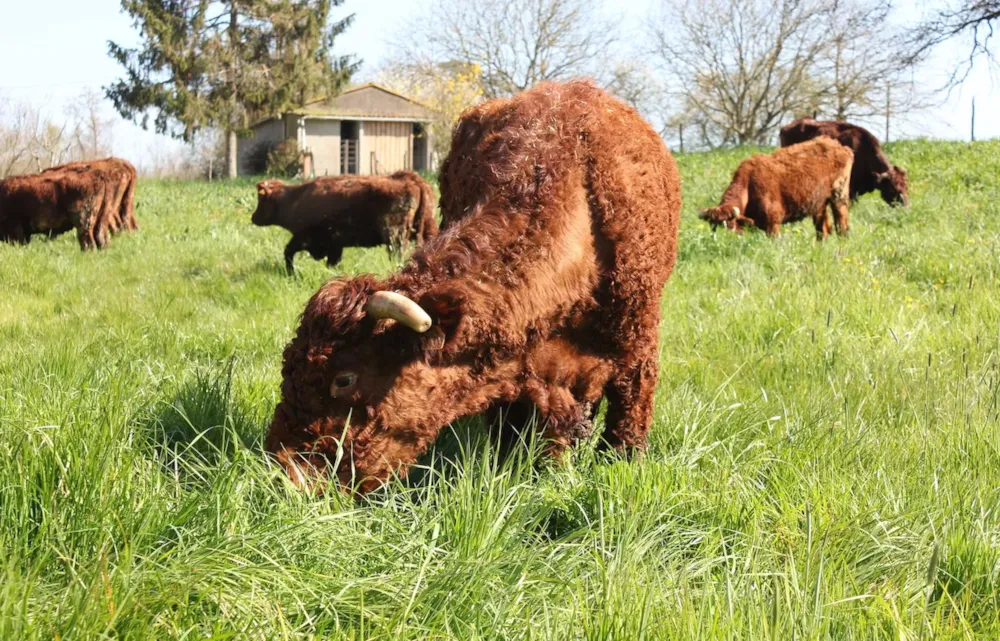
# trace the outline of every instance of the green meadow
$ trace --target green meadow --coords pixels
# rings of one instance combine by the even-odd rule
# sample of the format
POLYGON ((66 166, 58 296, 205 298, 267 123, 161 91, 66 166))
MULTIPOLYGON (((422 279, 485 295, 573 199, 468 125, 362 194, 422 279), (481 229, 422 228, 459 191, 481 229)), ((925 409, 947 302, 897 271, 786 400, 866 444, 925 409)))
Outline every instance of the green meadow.
POLYGON ((137 196, 138 233, 115 237, 108 251, 80 253, 72 234, 22 247, 0 245, 0 639, 579 639, 884 640, 1000 639, 1000 141, 974 143, 905 142, 887 146, 889 158, 910 171, 912 208, 892 210, 873 193, 852 206, 852 235, 817 244, 811 223, 787 226, 779 239, 711 231, 695 214, 717 200, 747 149, 679 156, 685 199, 678 264, 663 296, 660 384, 649 449, 638 461, 614 460, 583 444, 560 465, 536 463, 537 445, 499 462, 476 417, 451 425, 413 474, 360 502, 335 493, 318 498, 294 490, 262 454, 262 441, 279 394, 281 353, 309 296, 328 278, 368 271, 385 274, 397 267, 383 249, 349 249, 336 270, 299 254, 297 276, 286 276, 281 255, 287 232, 253 227, 254 182, 211 183, 140 180, 137 196))

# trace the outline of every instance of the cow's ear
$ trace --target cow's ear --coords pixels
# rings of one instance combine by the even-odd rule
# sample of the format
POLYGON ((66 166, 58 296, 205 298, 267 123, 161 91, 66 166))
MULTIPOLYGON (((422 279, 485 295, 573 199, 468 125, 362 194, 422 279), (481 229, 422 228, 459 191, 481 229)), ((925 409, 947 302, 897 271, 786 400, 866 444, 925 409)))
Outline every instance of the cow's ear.
POLYGON ((419 304, 431 317, 433 323, 432 328, 439 328, 445 343, 450 343, 459 333, 467 312, 466 295, 461 289, 451 286, 438 286, 424 294, 420 299, 419 304))

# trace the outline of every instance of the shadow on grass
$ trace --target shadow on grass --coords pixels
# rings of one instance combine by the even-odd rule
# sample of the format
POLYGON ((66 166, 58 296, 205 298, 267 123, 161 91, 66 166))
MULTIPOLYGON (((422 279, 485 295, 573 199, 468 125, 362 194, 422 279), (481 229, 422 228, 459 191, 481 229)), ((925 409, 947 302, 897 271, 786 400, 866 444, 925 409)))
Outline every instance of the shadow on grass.
POLYGON ((262 435, 260 423, 252 412, 242 409, 233 399, 233 376, 235 359, 231 359, 221 374, 213 376, 203 372, 198 373, 193 380, 182 386, 171 401, 159 407, 146 427, 146 432, 158 459, 173 470, 192 464, 213 464, 242 450, 260 454, 262 447, 262 435))
POLYGON ((234 282, 246 282, 258 277, 263 276, 287 278, 294 278, 295 276, 287 272, 283 259, 279 256, 271 259, 261 259, 250 265, 236 271, 230 274, 230 279, 234 282))

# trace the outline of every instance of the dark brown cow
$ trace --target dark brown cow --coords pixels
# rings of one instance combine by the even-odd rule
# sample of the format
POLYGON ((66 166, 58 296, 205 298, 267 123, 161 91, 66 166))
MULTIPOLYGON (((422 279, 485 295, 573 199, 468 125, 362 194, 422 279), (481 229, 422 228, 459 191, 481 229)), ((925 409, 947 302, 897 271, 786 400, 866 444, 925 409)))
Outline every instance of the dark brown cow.
POLYGON ((841 144, 852 149, 855 154, 850 186, 850 196, 853 201, 863 195, 878 190, 885 202, 893 206, 898 205, 909 206, 908 185, 907 172, 901 168, 890 163, 885 155, 877 138, 866 129, 843 121, 819 121, 808 118, 800 118, 782 128, 780 132, 781 147, 786 147, 822 136, 836 140, 841 144))
POLYGON ((307 304, 299 329, 284 353, 282 396, 265 443, 297 483, 309 485, 329 472, 361 494, 405 471, 452 420, 486 411, 535 406, 552 455, 588 433, 591 414, 603 397, 608 403, 602 444, 628 452, 644 447, 652 418, 659 362, 658 337, 661 291, 674 265, 681 199, 678 169, 660 137, 635 111, 587 82, 544 83, 511 99, 490 101, 465 111, 455 131, 451 151, 441 170, 441 204, 448 229, 418 251, 402 271, 383 280, 367 275, 333 280, 321 288, 307 304))
POLYGON ((838 234, 846 235, 849 228, 849 185, 853 156, 850 149, 826 138, 818 138, 801 144, 779 149, 770 155, 757 155, 741 163, 723 196, 719 206, 702 211, 700 217, 712 224, 713 228, 722 225, 740 232, 747 226, 756 226, 772 236, 778 235, 782 224, 799 221, 805 218, 813 218, 818 239, 822 240, 828 236, 830 228, 827 206, 832 210, 838 234))
POLYGON ((106 234, 101 233, 100 221, 107 191, 105 181, 93 174, 74 171, 54 171, 41 174, 10 177, 0 182, 0 240, 24 244, 28 243, 32 235, 39 234, 54 236, 76 228, 80 249, 103 248, 107 241, 106 234))
POLYGON ((401 171, 388 176, 344 176, 321 178, 296 186, 289 186, 278 180, 267 180, 258 184, 258 204, 251 221, 258 226, 277 225, 293 233, 284 251, 287 270, 292 273, 294 255, 306 249, 317 260, 325 257, 331 267, 341 260, 343 248, 352 246, 367 247, 386 245, 390 252, 405 249, 412 240, 419 245, 438 233, 434 210, 436 206, 432 187, 415 172, 401 171))

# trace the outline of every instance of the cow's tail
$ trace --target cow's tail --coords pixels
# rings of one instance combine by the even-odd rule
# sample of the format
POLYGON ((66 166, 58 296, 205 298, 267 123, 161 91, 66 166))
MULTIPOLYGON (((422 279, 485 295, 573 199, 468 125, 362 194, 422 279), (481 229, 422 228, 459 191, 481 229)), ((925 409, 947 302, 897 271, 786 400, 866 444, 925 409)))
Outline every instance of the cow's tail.
POLYGON ((127 186, 124 194, 121 200, 119 215, 122 221, 124 229, 132 231, 138 229, 137 221, 134 212, 134 201, 137 178, 137 173, 134 167, 126 162, 124 168, 128 176, 127 186))
POLYGON ((436 201, 433 190, 429 183, 423 179, 419 181, 420 200, 414 222, 414 231, 416 235, 417 244, 420 245, 438 234, 438 226, 435 214, 436 205, 436 201))

